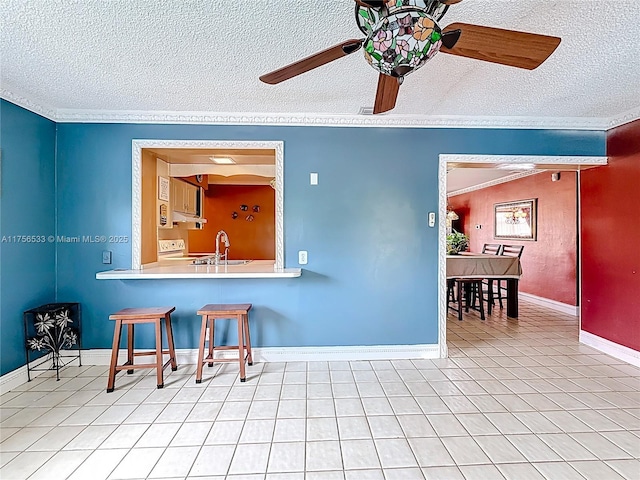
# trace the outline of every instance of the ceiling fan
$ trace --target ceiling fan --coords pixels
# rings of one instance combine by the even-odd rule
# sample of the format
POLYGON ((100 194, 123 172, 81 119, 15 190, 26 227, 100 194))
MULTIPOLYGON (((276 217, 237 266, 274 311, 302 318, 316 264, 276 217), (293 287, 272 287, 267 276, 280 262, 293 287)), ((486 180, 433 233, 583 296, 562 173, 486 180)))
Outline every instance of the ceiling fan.
POLYGON ((458 3, 463 0, 354 0, 356 21, 359 28, 367 37, 360 39, 351 39, 274 71, 261 76, 260 80, 269 84, 277 84, 357 51, 363 48, 365 58, 371 66, 379 72, 379 77, 373 114, 381 113, 394 109, 399 89, 405 76, 420 68, 439 51, 450 54, 531 70, 542 64, 555 50, 560 43, 561 38, 463 23, 454 23, 442 28, 438 24, 451 5, 458 3))

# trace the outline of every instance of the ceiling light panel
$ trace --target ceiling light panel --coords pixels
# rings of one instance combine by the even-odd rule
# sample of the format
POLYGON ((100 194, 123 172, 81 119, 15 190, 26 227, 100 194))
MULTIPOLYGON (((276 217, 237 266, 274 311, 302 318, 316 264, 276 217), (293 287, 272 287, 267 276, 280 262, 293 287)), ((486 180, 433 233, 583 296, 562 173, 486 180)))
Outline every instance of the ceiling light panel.
POLYGON ((216 156, 212 156, 208 158, 216 164, 235 164, 236 162, 230 157, 225 157, 219 156, 221 157, 216 156))

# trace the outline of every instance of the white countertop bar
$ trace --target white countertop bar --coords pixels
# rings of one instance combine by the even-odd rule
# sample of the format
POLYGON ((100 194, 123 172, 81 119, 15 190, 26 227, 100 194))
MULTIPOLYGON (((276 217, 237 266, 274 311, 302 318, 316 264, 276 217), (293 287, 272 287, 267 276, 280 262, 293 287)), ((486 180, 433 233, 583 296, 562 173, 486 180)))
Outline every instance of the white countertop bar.
POLYGON ((295 278, 301 276, 302 268, 287 268, 275 269, 273 261, 253 261, 244 265, 218 265, 193 265, 187 262, 173 262, 163 262, 138 270, 115 269, 96 273, 96 279, 102 280, 119 279, 167 279, 208 278, 295 278))

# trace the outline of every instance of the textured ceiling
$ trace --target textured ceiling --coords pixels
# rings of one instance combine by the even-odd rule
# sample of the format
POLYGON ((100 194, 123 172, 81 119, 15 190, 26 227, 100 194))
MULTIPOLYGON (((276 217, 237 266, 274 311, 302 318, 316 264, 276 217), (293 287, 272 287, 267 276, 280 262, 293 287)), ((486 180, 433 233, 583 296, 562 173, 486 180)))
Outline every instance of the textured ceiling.
MULTIPOLYGON (((294 1, 290 0, 193 1, 157 0, 106 1, 102 0, 2 0, 0 79, 3 97, 38 105, 57 115, 77 111, 254 113, 356 115, 362 107, 373 106, 377 75, 359 52, 276 86, 260 83, 258 76, 350 38, 362 37, 355 23, 353 0, 294 1)), ((494 116, 611 118, 640 108, 640 0, 465 0, 451 7, 441 22, 442 26, 458 21, 559 36, 563 39, 557 51, 538 70, 528 71, 440 53, 422 69, 407 77, 400 91, 396 109, 386 116, 402 115, 487 117, 494 116)))
POLYGON ((515 175, 524 173, 522 171, 491 168, 454 168, 447 172, 447 192, 448 194, 471 187, 475 187, 482 184, 499 180, 505 181, 515 175))

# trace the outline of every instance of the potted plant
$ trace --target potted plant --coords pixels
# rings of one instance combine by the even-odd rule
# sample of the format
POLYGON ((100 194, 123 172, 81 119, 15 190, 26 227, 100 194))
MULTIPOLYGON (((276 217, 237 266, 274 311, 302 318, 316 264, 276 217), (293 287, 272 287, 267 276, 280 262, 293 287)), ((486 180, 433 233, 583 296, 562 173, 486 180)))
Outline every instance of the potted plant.
POLYGON ((447 255, 455 255, 462 251, 464 251, 468 248, 469 242, 468 236, 462 233, 453 230, 453 232, 447 235, 446 239, 447 251, 447 255))

